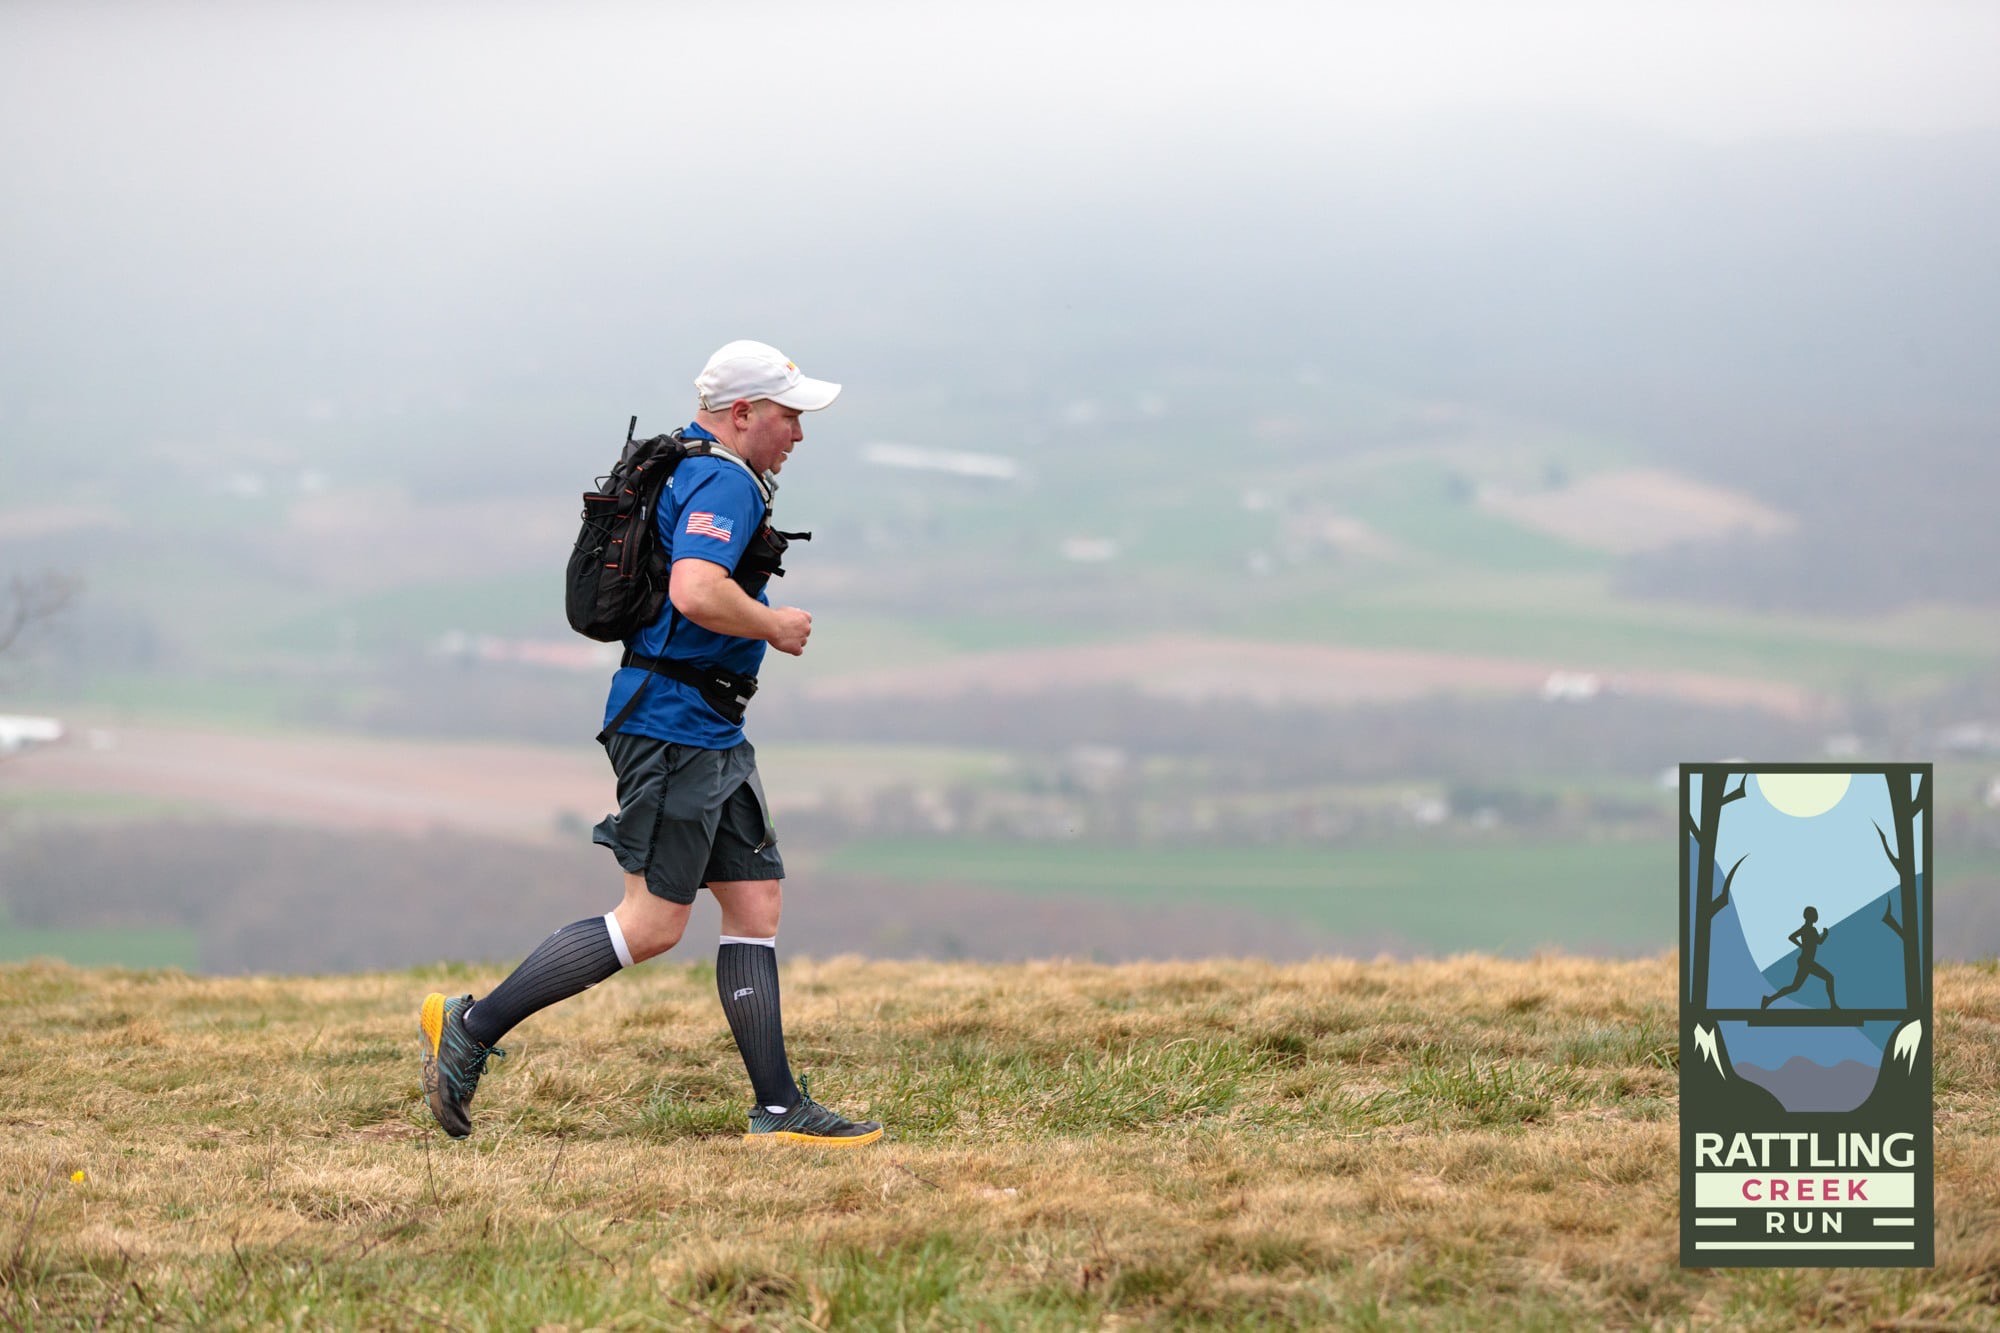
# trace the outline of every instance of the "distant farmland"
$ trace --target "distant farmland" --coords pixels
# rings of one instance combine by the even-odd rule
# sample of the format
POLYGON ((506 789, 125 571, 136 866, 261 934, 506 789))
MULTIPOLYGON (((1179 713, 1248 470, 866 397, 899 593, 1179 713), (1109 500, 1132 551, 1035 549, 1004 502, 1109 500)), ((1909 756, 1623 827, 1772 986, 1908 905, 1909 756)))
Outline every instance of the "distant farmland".
POLYGON ((846 845, 827 859, 827 870, 855 879, 965 883, 1042 899, 1087 898, 1114 901, 1137 912, 1152 904, 1201 904, 1217 914, 1246 913, 1293 920, 1354 938, 1397 942, 1404 952, 1443 953, 1467 950, 1522 954, 1543 946, 1631 954, 1670 948, 1676 940, 1672 894, 1678 851, 1668 842, 1537 843, 1498 839, 1476 845, 1417 841, 1372 847, 1131 849, 1073 844, 983 842, 957 839, 868 839, 846 845))

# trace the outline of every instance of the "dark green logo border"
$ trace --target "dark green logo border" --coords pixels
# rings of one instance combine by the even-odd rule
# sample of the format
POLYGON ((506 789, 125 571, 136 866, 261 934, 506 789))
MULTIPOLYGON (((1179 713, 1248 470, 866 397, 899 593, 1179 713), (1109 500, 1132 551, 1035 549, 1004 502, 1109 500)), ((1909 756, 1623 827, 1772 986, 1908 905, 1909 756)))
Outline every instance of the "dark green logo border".
POLYGON ((1934 1261, 1932 764, 1730 762, 1680 765, 1679 892, 1681 1263, 1687 1267, 1930 1267, 1934 1261), (1816 907, 1796 905, 1836 894, 1813 870, 1854 864, 1858 822, 1865 817, 1885 891, 1837 921, 1818 922, 1816 907), (1812 783, 1759 784, 1758 776, 1842 776, 1852 779, 1824 809, 1815 812, 1812 783), (1770 952, 1787 924, 1794 949, 1759 968, 1750 938, 1770 952), (1840 807, 1853 794, 1862 801, 1819 830, 1791 824, 1840 807), (1844 974, 1851 1008, 1836 1002, 1836 978, 1844 974))

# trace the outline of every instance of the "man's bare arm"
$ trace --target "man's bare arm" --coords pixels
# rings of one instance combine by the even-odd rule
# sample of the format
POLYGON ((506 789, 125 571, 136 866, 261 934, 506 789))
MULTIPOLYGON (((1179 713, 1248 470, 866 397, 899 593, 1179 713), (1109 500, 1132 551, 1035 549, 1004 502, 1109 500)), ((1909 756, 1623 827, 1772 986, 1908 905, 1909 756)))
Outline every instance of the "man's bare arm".
POLYGON ((728 636, 761 640, 790 655, 801 655, 811 630, 811 614, 794 607, 766 607, 744 592, 721 565, 700 558, 688 557, 674 561, 670 572, 669 597, 674 608, 705 629, 728 636))

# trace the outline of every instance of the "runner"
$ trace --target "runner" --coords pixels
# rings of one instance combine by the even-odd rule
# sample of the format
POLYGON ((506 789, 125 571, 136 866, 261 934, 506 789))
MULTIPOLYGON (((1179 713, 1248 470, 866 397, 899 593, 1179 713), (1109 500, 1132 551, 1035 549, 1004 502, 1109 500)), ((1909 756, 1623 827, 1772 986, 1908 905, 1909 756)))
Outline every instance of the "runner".
POLYGON ((850 1120, 815 1102, 794 1082, 785 1051, 775 950, 784 868, 742 713, 767 645, 794 656, 804 653, 812 617, 799 607, 771 607, 761 579, 738 569, 746 552, 762 538, 777 473, 803 438, 802 413, 829 406, 841 386, 806 377, 782 353, 763 343, 737 340, 715 352, 697 379, 699 411, 683 434, 709 448, 680 462, 660 496, 655 522, 670 563, 669 596, 659 618, 628 643, 605 708, 603 741, 617 778, 619 809, 595 827, 593 840, 611 849, 625 873, 623 900, 613 912, 568 924, 546 938, 500 985, 483 997, 429 995, 422 1006, 423 1084, 429 1106, 444 1132, 458 1139, 470 1133, 469 1105, 499 1039, 529 1015, 671 948, 681 939, 697 889, 707 887, 722 909, 722 933, 716 967, 719 995, 755 1095, 746 1140, 850 1147, 881 1139, 882 1125, 850 1120))

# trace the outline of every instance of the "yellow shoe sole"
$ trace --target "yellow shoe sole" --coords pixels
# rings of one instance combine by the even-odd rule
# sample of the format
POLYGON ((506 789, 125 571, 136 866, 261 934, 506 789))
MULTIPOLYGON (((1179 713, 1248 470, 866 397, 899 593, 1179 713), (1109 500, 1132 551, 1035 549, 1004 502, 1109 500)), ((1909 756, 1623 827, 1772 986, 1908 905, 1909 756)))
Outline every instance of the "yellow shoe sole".
POLYGON ((830 1148, 848 1148, 872 1143, 882 1138, 884 1130, 880 1128, 866 1135, 841 1138, 820 1137, 792 1132, 745 1133, 744 1142, 772 1146, 780 1142, 805 1144, 830 1148))
POLYGON ((440 993, 430 993, 423 1002, 420 1014, 420 1028, 429 1045, 429 1054, 433 1060, 437 1058, 440 1049, 446 1002, 446 997, 440 993))

